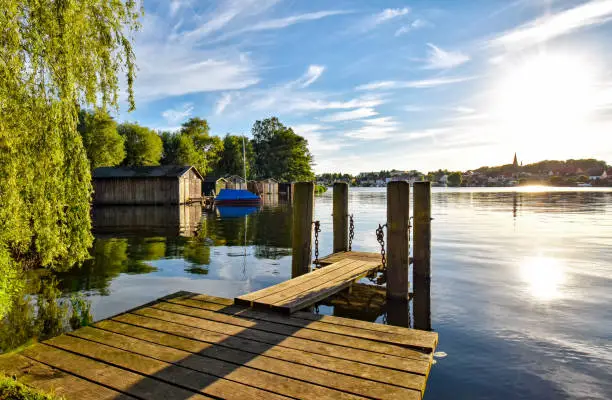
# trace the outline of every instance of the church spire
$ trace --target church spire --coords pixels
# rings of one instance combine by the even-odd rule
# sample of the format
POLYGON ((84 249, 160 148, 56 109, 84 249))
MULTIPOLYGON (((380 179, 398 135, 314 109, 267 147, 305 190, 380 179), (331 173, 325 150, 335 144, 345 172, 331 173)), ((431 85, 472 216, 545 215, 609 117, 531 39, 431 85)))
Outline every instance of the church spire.
POLYGON ((516 151, 514 155, 513 166, 516 170, 517 169, 519 165, 518 164, 517 156, 516 151))

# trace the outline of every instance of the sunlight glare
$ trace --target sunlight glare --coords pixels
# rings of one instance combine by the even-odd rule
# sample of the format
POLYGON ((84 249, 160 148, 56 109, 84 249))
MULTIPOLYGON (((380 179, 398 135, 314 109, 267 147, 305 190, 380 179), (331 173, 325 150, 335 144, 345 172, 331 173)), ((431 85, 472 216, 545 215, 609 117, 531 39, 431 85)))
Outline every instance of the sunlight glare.
POLYGON ((520 268, 520 276, 529 286, 529 293, 537 299, 547 301, 560 297, 560 287, 565 281, 565 272, 563 267, 559 261, 553 258, 545 257, 531 257, 522 262, 520 268))
POLYGON ((518 139, 521 144, 542 145, 550 145, 571 137, 588 123, 590 115, 596 108, 597 82, 597 73, 587 59, 576 55, 550 54, 539 54, 516 64, 511 65, 505 73, 494 93, 493 106, 493 115, 502 128, 518 139))

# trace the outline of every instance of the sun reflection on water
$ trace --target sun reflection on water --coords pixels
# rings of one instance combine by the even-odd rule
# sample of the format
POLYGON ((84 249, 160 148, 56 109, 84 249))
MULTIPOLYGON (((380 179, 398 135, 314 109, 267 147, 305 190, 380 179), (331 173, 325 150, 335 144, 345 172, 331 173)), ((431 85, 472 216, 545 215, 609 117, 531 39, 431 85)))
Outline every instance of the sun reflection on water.
POLYGON ((556 259, 548 257, 537 256, 528 258, 521 263, 520 270, 520 277, 529 285, 528 290, 533 297, 540 300, 547 301, 555 299, 561 296, 561 287, 564 283, 566 278, 564 267, 560 261, 556 259))

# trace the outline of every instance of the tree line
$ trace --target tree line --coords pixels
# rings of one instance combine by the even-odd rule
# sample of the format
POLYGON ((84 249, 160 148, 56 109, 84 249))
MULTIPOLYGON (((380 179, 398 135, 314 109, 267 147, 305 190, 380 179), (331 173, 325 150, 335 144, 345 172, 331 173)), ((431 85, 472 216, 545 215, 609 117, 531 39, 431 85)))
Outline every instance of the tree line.
POLYGON ((252 129, 253 139, 247 140, 241 135, 226 134, 223 138, 210 134, 210 127, 205 119, 194 117, 183 123, 177 132, 159 132, 138 124, 129 122, 118 124, 105 110, 80 110, 78 128, 92 169, 104 166, 194 165, 203 175, 225 176, 230 175, 244 175, 243 154, 243 140, 245 153, 247 175, 252 178, 273 178, 284 181, 312 180, 314 176, 312 170, 313 159, 308 148, 308 142, 274 117, 255 122, 252 129))

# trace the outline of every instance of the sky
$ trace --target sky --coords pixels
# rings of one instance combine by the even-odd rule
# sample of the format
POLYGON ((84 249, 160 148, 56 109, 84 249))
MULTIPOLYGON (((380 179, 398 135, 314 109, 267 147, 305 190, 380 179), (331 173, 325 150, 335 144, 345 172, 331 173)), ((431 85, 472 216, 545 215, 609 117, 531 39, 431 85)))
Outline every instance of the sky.
POLYGON ((250 135, 254 121, 275 116, 307 139, 315 162, 314 171, 353 173, 394 169, 427 171, 441 169, 460 170, 511 163, 515 152, 524 164, 545 159, 596 158, 612 163, 612 39, 612 0, 571 1, 565 0, 529 0, 507 1, 481 0, 394 1, 322 0, 145 0, 141 30, 133 37, 138 70, 135 82, 136 110, 128 114, 125 102, 117 118, 121 121, 134 121, 158 130, 177 130, 190 116, 208 119, 212 134, 223 136, 228 133, 250 135))

